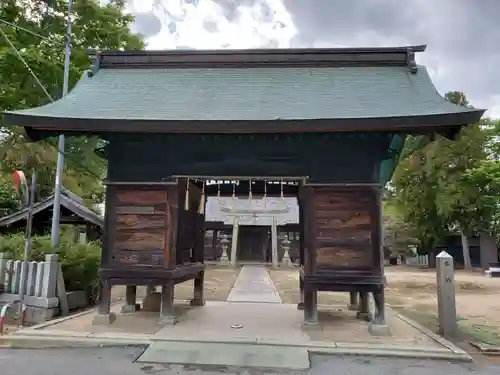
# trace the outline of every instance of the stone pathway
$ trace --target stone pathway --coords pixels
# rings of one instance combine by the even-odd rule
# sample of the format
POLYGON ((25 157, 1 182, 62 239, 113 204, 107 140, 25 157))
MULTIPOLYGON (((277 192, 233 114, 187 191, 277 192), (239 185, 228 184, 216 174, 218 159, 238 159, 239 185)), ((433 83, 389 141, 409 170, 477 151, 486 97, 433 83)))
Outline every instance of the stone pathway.
POLYGON ((249 265, 243 266, 235 283, 227 299, 228 302, 242 302, 265 303, 283 303, 275 287, 265 266, 249 265))

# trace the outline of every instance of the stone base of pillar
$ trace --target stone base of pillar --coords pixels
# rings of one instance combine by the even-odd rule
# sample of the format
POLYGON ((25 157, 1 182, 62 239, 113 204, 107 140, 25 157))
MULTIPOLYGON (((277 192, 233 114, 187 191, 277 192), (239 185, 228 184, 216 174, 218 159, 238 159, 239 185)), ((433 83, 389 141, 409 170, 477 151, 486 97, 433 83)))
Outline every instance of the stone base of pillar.
POLYGON ((303 302, 299 302, 297 305, 297 309, 300 310, 302 310, 303 312, 304 308, 304 304, 303 302))
POLYGON ((205 306, 205 301, 200 299, 191 299, 190 302, 190 306, 205 306))
POLYGON ((368 312, 359 312, 356 314, 356 318, 367 322, 371 322, 372 320, 372 314, 368 312))
POLYGON ((307 320, 302 322, 302 328, 305 330, 321 330, 321 325, 319 324, 319 320, 307 320))
POLYGON ((352 305, 354 304, 348 304, 347 308, 348 308, 349 311, 358 311, 359 307, 359 305, 358 304, 352 305))
POLYGON ((170 326, 176 325, 178 322, 178 320, 176 316, 161 316, 158 322, 160 324, 170 326))
POLYGON ((92 321, 92 325, 99 325, 104 326, 112 324, 116 320, 116 316, 113 312, 108 314, 99 314, 95 315, 92 321))
POLYGON ((368 328, 370 334, 374 335, 375 336, 391 336, 391 332, 389 326, 385 324, 377 324, 371 323, 368 328))
POLYGON ((122 306, 121 311, 123 313, 133 313, 139 311, 140 311, 141 305, 137 303, 134 305, 130 305, 126 304, 122 306))

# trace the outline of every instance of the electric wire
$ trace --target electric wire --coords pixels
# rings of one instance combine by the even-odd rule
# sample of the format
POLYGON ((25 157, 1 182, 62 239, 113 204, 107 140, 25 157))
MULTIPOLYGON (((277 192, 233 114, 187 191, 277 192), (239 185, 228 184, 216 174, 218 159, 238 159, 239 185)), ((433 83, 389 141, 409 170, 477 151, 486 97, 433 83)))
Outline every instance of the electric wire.
POLYGON ((0 27, 0 34, 2 34, 5 39, 10 46, 16 54, 17 56, 25 66, 31 75, 35 80, 40 87, 51 101, 54 102, 54 100, 50 94, 48 92, 45 87, 40 81, 36 75, 32 70, 29 65, 22 56, 18 49, 16 48, 8 36, 4 31, 2 27, 0 27))
POLYGON ((18 30, 23 31, 34 36, 36 36, 43 40, 44 40, 52 44, 56 44, 62 46, 66 45, 64 43, 53 40, 45 36, 38 33, 32 31, 26 28, 22 27, 10 22, 0 18, 0 23, 2 23, 13 28, 18 30))
MULTIPOLYGON (((47 90, 22 56, 19 50, 15 46, 10 39, 1 26, 0 28, 0 33, 4 38, 31 75, 35 80, 38 86, 42 89, 45 94, 50 100, 51 102, 55 102, 53 98, 47 90)), ((47 144, 55 148, 57 152, 68 158, 70 160, 85 171, 87 175, 102 181, 102 177, 98 176, 87 167, 82 164, 81 161, 77 161, 65 152, 48 140, 45 140, 47 144)), ((40 36, 39 34, 31 33, 35 35, 40 36)), ((7 25, 10 23, 2 22, 7 25)))

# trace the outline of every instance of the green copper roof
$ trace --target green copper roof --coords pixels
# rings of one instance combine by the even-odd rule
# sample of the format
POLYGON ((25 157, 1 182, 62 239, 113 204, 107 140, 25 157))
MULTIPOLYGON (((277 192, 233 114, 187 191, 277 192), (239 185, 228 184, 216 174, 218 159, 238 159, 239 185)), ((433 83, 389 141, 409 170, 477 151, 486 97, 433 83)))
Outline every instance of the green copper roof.
POLYGON ((237 120, 274 120, 337 119, 434 115, 474 111, 448 102, 437 93, 425 68, 419 66, 417 74, 412 74, 407 67, 397 66, 359 67, 348 67, 226 68, 204 69, 101 69, 92 77, 85 75, 67 97, 41 107, 13 112, 18 115, 64 118, 133 120, 237 120))

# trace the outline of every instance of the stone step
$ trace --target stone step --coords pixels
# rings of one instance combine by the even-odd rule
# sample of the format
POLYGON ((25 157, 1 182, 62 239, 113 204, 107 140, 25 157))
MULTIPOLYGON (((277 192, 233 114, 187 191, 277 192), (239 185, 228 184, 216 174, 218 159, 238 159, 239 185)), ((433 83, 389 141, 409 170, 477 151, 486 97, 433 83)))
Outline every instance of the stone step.
POLYGON ((171 342, 155 342, 149 346, 143 354, 135 362, 144 363, 177 364, 205 366, 233 366, 247 368, 251 367, 262 369, 281 369, 304 370, 308 369, 310 365, 309 356, 307 349, 298 347, 288 347, 268 345, 235 344, 223 343, 172 342, 171 342))

